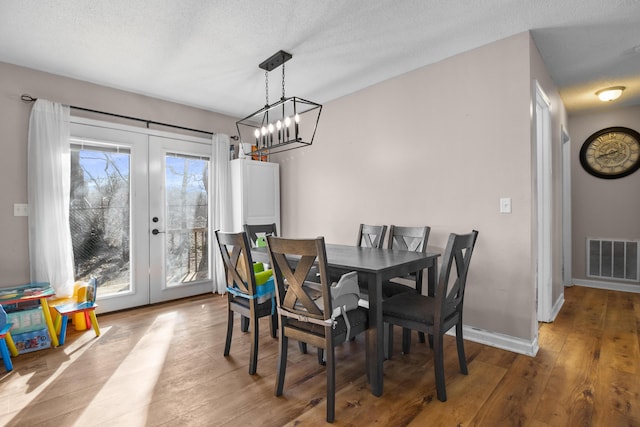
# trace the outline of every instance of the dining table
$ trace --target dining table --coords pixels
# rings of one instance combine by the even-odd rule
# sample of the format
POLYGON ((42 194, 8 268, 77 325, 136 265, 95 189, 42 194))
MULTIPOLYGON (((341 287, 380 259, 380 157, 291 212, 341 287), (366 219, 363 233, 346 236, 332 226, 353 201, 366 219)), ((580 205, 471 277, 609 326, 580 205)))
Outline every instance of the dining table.
MULTIPOLYGON (((427 281, 428 289, 435 289, 438 275, 438 267, 437 260, 440 254, 432 252, 427 253, 379 248, 374 248, 334 244, 325 244, 328 268, 334 272, 341 273, 356 271, 360 281, 366 280, 368 288, 369 310, 369 328, 366 335, 366 366, 372 394, 376 396, 381 396, 383 392, 383 366, 385 358, 384 345, 384 326, 382 308, 382 283, 393 278, 427 270, 427 281)), ((252 258, 256 261, 269 262, 267 248, 252 248, 252 258)), ((421 280, 422 274, 418 274, 418 280, 421 280)))

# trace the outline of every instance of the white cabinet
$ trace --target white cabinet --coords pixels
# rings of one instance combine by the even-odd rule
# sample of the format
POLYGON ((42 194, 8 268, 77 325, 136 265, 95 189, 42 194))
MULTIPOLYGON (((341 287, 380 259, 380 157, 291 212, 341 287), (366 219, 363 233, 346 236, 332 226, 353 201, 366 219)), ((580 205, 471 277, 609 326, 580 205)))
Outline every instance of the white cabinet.
POLYGON ((232 200, 233 206, 233 232, 243 231, 243 224, 267 224, 276 223, 278 233, 281 233, 280 220, 280 197, 279 174, 279 164, 245 159, 236 159, 231 161, 232 200))

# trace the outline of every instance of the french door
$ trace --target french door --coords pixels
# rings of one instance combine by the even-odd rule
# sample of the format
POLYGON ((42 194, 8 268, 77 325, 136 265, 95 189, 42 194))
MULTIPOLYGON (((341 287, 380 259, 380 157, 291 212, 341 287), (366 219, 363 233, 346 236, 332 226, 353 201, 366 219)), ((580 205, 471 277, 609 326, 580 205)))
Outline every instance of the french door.
POLYGON ((77 118, 73 118, 71 128, 71 192, 70 219, 77 281, 93 276, 98 278, 98 298, 100 311, 105 312, 144 305, 208 292, 212 290, 210 256, 210 220, 211 205, 209 188, 211 144, 209 140, 77 118))
POLYGON ((210 245, 209 220, 210 207, 209 186, 211 145, 165 137, 150 136, 149 145, 149 213, 151 218, 149 239, 150 259, 150 303, 159 302, 202 293, 212 290, 211 270, 209 260, 210 245))

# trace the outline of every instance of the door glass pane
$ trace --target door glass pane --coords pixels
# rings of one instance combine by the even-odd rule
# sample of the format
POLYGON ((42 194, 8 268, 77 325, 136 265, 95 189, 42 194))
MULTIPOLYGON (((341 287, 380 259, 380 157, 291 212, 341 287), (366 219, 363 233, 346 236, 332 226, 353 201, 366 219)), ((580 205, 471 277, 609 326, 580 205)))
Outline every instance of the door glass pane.
POLYGON ((166 286, 169 287, 209 279, 208 248, 209 241, 208 230, 209 195, 208 191, 209 159, 178 154, 167 153, 165 160, 166 218, 166 239, 165 268, 166 286))
POLYGON ((131 291, 130 260, 130 150, 106 146, 86 146, 73 144, 71 152, 70 224, 75 264, 75 279, 85 281, 92 276, 98 278, 98 296, 102 296, 131 291))

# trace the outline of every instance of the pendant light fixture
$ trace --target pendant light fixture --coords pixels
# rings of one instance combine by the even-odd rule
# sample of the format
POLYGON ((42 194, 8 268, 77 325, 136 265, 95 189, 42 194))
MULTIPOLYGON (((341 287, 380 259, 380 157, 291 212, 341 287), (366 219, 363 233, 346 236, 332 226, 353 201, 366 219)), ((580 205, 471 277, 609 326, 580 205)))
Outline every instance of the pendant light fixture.
POLYGON ((242 147, 252 146, 251 156, 255 159, 265 159, 267 155, 311 145, 313 141, 322 108, 322 105, 297 97, 285 97, 285 62, 292 58, 292 55, 281 50, 260 64, 258 68, 265 69, 265 93, 266 103, 264 107, 239 121, 236 124, 242 147), (268 73, 282 65, 282 96, 279 101, 269 104, 268 73))

